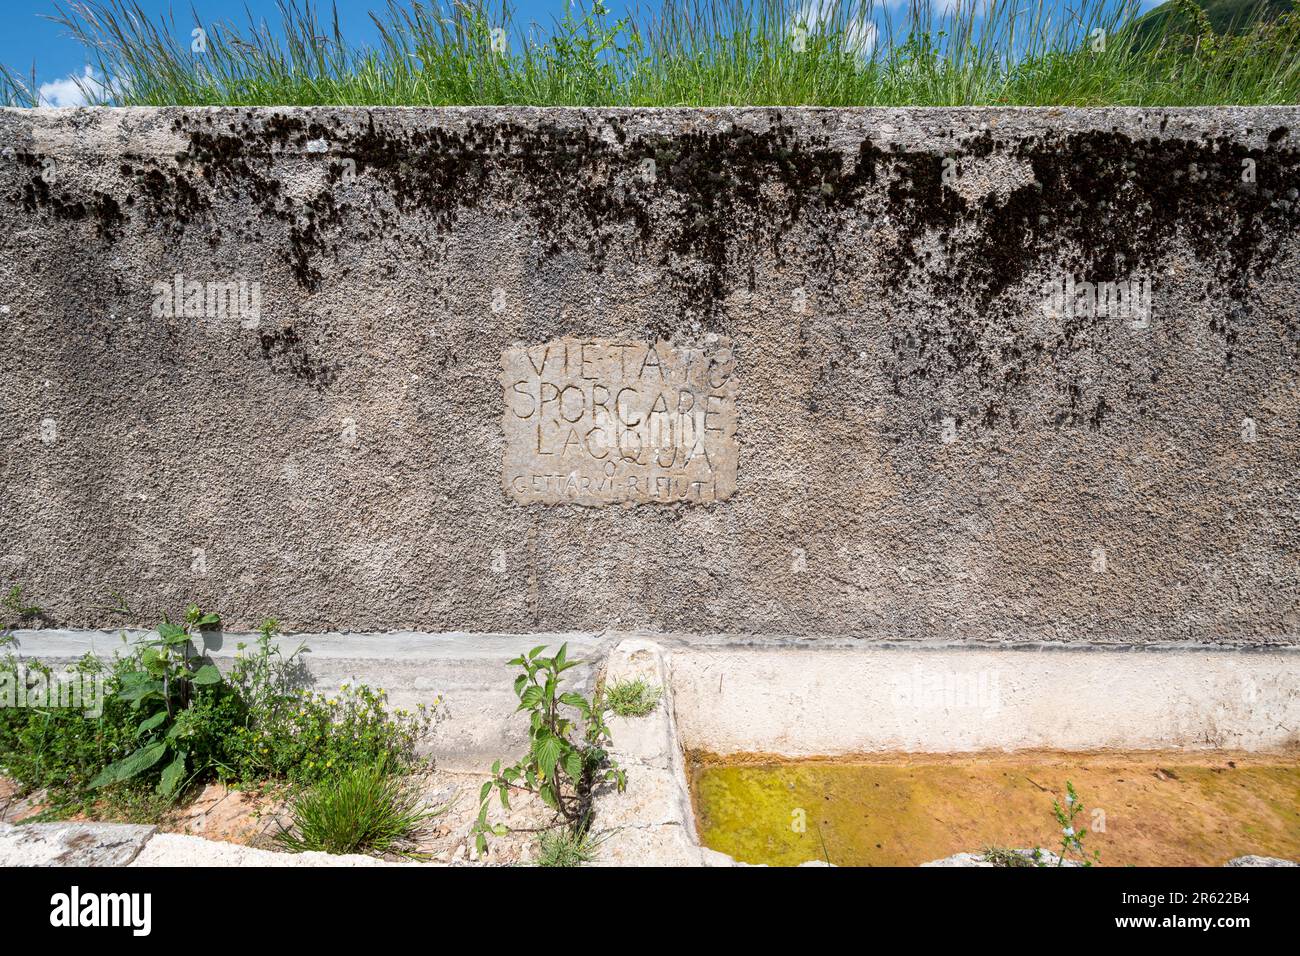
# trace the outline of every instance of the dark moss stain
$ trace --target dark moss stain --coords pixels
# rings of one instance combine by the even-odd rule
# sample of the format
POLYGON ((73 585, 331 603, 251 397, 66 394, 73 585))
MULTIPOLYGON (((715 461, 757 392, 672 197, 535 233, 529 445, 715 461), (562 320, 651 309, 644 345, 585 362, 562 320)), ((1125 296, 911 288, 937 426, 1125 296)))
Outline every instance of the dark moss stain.
POLYGON ((20 206, 25 213, 47 215, 54 221, 71 222, 89 221, 93 223, 98 237, 111 245, 119 238, 127 221, 127 217, 116 199, 109 194, 96 190, 86 197, 80 198, 58 186, 58 166, 49 167, 54 175, 48 179, 46 173, 48 157, 42 154, 24 152, 15 154, 15 159, 26 172, 21 188, 9 196, 10 201, 20 206))
POLYGON ((285 367, 293 377, 310 384, 322 390, 334 381, 341 367, 335 365, 329 365, 313 358, 299 333, 291 325, 276 331, 264 331, 259 334, 259 342, 263 358, 274 367, 285 367))
POLYGON ((121 165, 121 173, 131 181, 134 189, 129 197, 132 205, 138 205, 147 212, 150 221, 160 225, 171 235, 181 235, 188 226, 208 212, 211 202, 206 190, 202 190, 183 172, 161 168, 155 160, 134 159, 121 165))
POLYGON ((1012 191, 1004 198, 989 193, 974 209, 938 184, 938 166, 931 153, 894 155, 895 177, 889 191, 889 212, 903 222, 896 254, 903 263, 920 263, 916 242, 933 234, 956 241, 956 260, 936 291, 976 295, 981 309, 1049 260, 1096 281, 1116 281, 1160 265, 1176 236, 1187 238, 1198 258, 1216 267, 1214 277, 1235 295, 1243 293, 1251 275, 1260 276, 1300 217, 1296 204, 1279 198, 1274 189, 1242 182, 1242 159, 1254 159, 1275 182, 1294 180, 1300 167, 1295 150, 1265 154, 1224 139, 1208 142, 1167 139, 1134 140, 1120 132, 1094 132, 987 147, 1031 164, 1035 180, 1012 191), (968 239, 957 236, 963 226, 975 227, 968 239), (1079 249, 1062 263, 1063 250, 1079 249))
MULTIPOLYGON (((989 426, 1009 411, 1007 397, 1028 383, 1031 368, 1042 365, 1043 351, 1057 369, 1075 352, 1097 349, 1115 330, 1111 320, 1075 316, 1064 322, 1059 336, 1038 341, 1020 334, 1016 346, 981 344, 981 336, 1000 329, 999 297, 1041 269, 1064 270, 1091 281, 1121 281, 1146 273, 1157 284, 1179 239, 1188 245, 1216 298, 1229 303, 1210 323, 1222 340, 1224 365, 1232 365, 1240 324, 1249 319, 1251 279, 1262 277, 1300 221, 1295 189, 1300 163, 1296 150, 1251 150, 1230 140, 1134 140, 1119 132, 1094 132, 994 146, 1031 165, 1035 179, 1002 198, 989 194, 975 209, 945 198, 935 184, 929 156, 895 155, 888 213, 903 224, 887 258, 896 263, 893 278, 899 290, 922 286, 909 300, 927 305, 900 311, 889 371, 897 394, 914 397, 944 381, 969 379, 988 403, 978 417, 989 426), (951 254, 946 269, 922 269, 921 243, 937 236, 951 254), (1259 182, 1243 182, 1244 159, 1254 161, 1259 182)), ((1056 425, 1100 429, 1112 408, 1101 395, 1084 408, 1078 382, 1060 372, 1064 404, 1054 415, 1056 425)), ((1300 329, 1289 329, 1292 357, 1300 357, 1300 329)))
MULTIPOLYGON (((541 238, 542 258, 573 250, 585 255, 596 272, 604 269, 610 250, 620 245, 634 259, 654 254, 656 264, 668 271, 681 309, 647 328, 649 335, 672 335, 687 312, 717 329, 725 321, 723 302, 730 289, 728 274, 739 264, 744 275, 753 277, 745 262, 760 245, 779 250, 781 237, 802 217, 850 209, 863 184, 874 176, 872 145, 863 144, 866 160, 847 169, 838 150, 801 144, 791 128, 780 123, 764 134, 738 130, 644 137, 631 141, 617 120, 612 143, 591 126, 472 124, 466 129, 387 129, 371 121, 361 129, 331 129, 290 116, 279 116, 258 128, 220 131, 197 124, 187 130, 192 145, 186 157, 210 183, 242 189, 267 214, 288 224, 287 258, 301 286, 314 291, 323 279, 318 258, 334 254, 323 234, 348 220, 349 206, 328 189, 305 203, 283 202, 272 179, 274 153, 288 144, 301 147, 314 138, 330 140, 329 180, 336 187, 349 160, 355 172, 381 184, 399 217, 391 217, 381 208, 368 210, 371 222, 349 222, 363 240, 383 231, 428 250, 430 239, 454 232, 460 212, 487 204, 516 205, 532 219, 541 238), (650 211, 652 202, 667 197, 663 222, 650 211), (653 175, 646 175, 646 160, 654 162, 653 175)), ((834 229, 827 229, 821 247, 828 262, 834 259, 834 229)))
MULTIPOLYGON (((1207 279, 1207 294, 1230 303, 1213 321, 1225 367, 1232 366, 1243 323, 1251 321, 1250 291, 1300 225, 1300 150, 1286 144, 1288 129, 1274 129, 1263 150, 1220 139, 1135 138, 1116 130, 1002 139, 987 130, 948 134, 946 155, 863 139, 854 153, 788 125, 781 110, 770 110, 763 131, 730 125, 666 134, 630 134, 623 118, 603 115, 575 125, 469 121, 462 126, 414 128, 368 120, 359 126, 293 114, 180 115, 173 123, 189 144, 173 161, 131 160, 121 170, 131 185, 122 203, 177 231, 201 219, 213 244, 222 241, 212 210, 249 202, 257 212, 232 230, 238 242, 276 240, 298 285, 312 293, 326 281, 327 263, 346 274, 345 248, 379 239, 406 254, 437 256, 465 212, 486 209, 529 217, 540 260, 573 254, 598 273, 611 261, 650 262, 666 277, 662 313, 646 320, 646 336, 669 338, 695 326, 730 335, 727 297, 753 285, 760 256, 784 262, 791 231, 799 227, 802 279, 824 307, 867 252, 885 267, 870 270, 896 331, 884 366, 898 397, 917 398, 957 380, 979 389, 981 406, 966 410, 965 420, 988 427, 1017 422, 1013 396, 1030 385, 1036 368, 1105 346, 1115 323, 1076 316, 1042 339, 1017 335, 1000 313, 1002 298, 1048 268, 1103 282, 1168 269, 1170 251, 1187 245, 1207 279), (965 176, 964 164, 998 155, 1032 171, 1032 181, 970 200, 944 180, 945 157, 965 176), (304 200, 282 186, 283 162, 324 162, 326 184, 304 200), (871 226, 870 249, 853 248, 844 238, 848 223, 871 226), (311 140, 327 140, 328 153, 303 153, 311 140), (1242 181, 1244 160, 1255 162, 1257 182, 1242 181), (356 188, 341 188, 356 173, 356 188)), ((122 206, 105 195, 79 200, 50 190, 33 174, 17 199, 26 211, 49 210, 64 219, 95 218, 108 238, 121 229, 122 206)), ((1063 371, 1052 384, 1061 395, 1056 420, 1061 426, 1103 428, 1115 405, 1063 371)), ((808 406, 823 415, 843 404, 853 342, 839 343, 846 356, 825 362, 808 395, 808 406)), ((290 355, 294 374, 317 383, 329 381, 289 330, 263 338, 264 355, 290 355)), ((1300 358, 1300 326, 1292 323, 1287 347, 1300 358)))
MULTIPOLYGON (((1072 264, 1095 281, 1115 280, 1158 265, 1175 235, 1185 235, 1231 295, 1238 297, 1274 256, 1279 240, 1296 221, 1295 204, 1240 180, 1242 159, 1265 163, 1265 154, 1226 140, 1133 139, 1120 132, 1092 132, 1003 143, 985 131, 952 140, 954 162, 1006 152, 1032 167, 1035 180, 1002 197, 992 193, 973 205, 942 183, 942 158, 931 151, 884 150, 867 138, 855 157, 795 133, 774 110, 771 127, 761 133, 740 128, 629 137, 618 119, 607 121, 614 137, 601 136, 597 126, 469 124, 463 129, 393 129, 370 122, 360 128, 332 127, 287 114, 223 131, 205 123, 176 122, 191 138, 185 163, 196 165, 206 183, 239 190, 288 225, 286 257, 302 287, 314 291, 323 279, 318 259, 336 254, 325 234, 350 220, 351 207, 328 190, 305 202, 288 201, 273 174, 276 151, 317 139, 329 140, 330 181, 337 185, 349 160, 358 174, 380 183, 398 214, 415 214, 419 225, 369 210, 362 237, 397 229, 418 246, 455 230, 459 212, 488 204, 518 205, 537 226, 543 256, 580 251, 599 272, 616 245, 637 259, 649 255, 671 278, 677 309, 646 332, 670 336, 688 315, 725 332, 725 300, 739 280, 752 284, 752 259, 760 248, 781 256, 783 239, 797 222, 809 227, 817 240, 814 266, 831 278, 839 265, 836 242, 847 213, 879 212, 898 228, 889 256, 897 282, 935 281, 928 293, 950 300, 972 296, 982 309, 1065 246, 1082 250, 1072 264), (928 267, 923 245, 936 238, 950 252, 951 266, 941 274, 928 267), (652 160, 655 176, 642 174, 652 160)), ((1295 174, 1296 150, 1269 149, 1267 158, 1278 181, 1295 174)))

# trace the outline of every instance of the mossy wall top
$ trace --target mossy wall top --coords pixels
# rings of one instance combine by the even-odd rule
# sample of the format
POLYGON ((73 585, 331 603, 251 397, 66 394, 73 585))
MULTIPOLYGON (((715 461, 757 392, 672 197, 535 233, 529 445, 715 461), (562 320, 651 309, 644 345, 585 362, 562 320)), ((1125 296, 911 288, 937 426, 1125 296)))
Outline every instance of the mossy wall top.
POLYGON ((1300 636, 1300 108, 695 110, 181 108, 0 112, 0 261, 8 278, 0 324, 0 584, 19 583, 52 621, 72 627, 124 623, 105 609, 120 591, 141 623, 194 598, 240 627, 273 613, 290 629, 523 631, 614 628, 923 640, 1278 643, 1300 636), (513 497, 503 483, 510 395, 503 355, 585 340, 668 355, 726 354, 735 489, 711 503, 680 496, 599 507, 562 501, 567 462, 556 465, 560 501, 513 497))

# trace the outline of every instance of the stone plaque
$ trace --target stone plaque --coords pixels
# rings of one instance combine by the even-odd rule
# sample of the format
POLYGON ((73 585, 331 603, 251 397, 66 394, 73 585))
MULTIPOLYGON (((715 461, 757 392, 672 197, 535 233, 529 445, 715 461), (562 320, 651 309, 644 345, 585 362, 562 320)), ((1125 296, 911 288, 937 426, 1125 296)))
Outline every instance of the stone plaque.
POLYGON ((518 504, 574 504, 587 506, 684 503, 709 504, 728 498, 734 492, 737 460, 734 362, 729 344, 720 341, 703 347, 597 339, 563 339, 535 345, 513 347, 503 352, 501 381, 505 393, 503 488, 518 504))

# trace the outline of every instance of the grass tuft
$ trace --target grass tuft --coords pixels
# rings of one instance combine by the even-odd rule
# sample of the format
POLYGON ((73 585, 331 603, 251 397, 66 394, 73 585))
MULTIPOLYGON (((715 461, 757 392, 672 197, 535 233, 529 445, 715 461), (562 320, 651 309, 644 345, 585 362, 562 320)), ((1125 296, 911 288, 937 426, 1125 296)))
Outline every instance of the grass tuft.
POLYGON ((651 685, 640 677, 634 680, 618 682, 605 689, 606 701, 615 715, 622 717, 644 717, 653 712, 662 695, 662 688, 656 685, 651 685))
MULTIPOLYGON (((517 22, 509 3, 457 0, 446 5, 391 0, 371 15, 380 38, 376 46, 356 46, 344 36, 334 10, 326 17, 312 0, 279 0, 276 27, 249 14, 247 23, 147 16, 135 0, 84 0, 54 7, 53 18, 84 46, 95 75, 81 82, 93 102, 129 105, 431 105, 685 106, 780 105, 858 106, 1275 104, 1300 102, 1300 16, 1288 0, 1238 0, 1231 27, 1251 26, 1240 35, 1224 36, 1192 0, 1174 0, 1140 17, 1140 0, 957 0, 948 14, 927 0, 910 0, 903 6, 878 0, 665 0, 657 14, 615 17, 597 0, 575 0, 549 28, 517 22)), ((0 67, 0 98, 15 106, 35 103, 36 80, 0 67)))
POLYGON ((1011 868, 1036 867, 1035 857, 1022 851, 1000 847, 988 847, 983 850, 981 855, 984 860, 998 867, 1011 868))
POLYGON ((290 852, 319 851, 335 854, 363 853, 411 855, 412 843, 426 821, 441 811, 421 809, 419 794, 409 782, 392 774, 381 764, 349 769, 335 778, 302 793, 291 803, 292 824, 277 835, 277 841, 290 852))
POLYGON ((566 827, 544 832, 539 839, 539 854, 536 865, 546 867, 576 867, 592 862, 595 858, 598 842, 585 833, 580 835, 566 827))

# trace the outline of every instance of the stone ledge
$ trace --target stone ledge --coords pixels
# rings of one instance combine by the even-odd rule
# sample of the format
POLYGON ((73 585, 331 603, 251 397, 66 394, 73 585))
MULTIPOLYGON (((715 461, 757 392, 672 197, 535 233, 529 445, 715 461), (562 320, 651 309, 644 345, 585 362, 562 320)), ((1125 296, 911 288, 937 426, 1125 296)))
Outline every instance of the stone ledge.
POLYGON ((418 865, 413 863, 387 861, 359 854, 332 854, 321 852, 287 853, 266 850, 230 843, 207 840, 201 837, 165 833, 153 836, 129 865, 133 867, 195 866, 223 867, 230 866, 295 867, 319 867, 326 866, 357 867, 418 865))
POLYGON ((0 867, 52 867, 259 866, 289 867, 348 866, 396 866, 419 865, 413 862, 394 862, 363 855, 338 855, 320 852, 291 853, 266 850, 193 836, 160 832, 153 826, 108 823, 59 822, 55 823, 11 825, 0 823, 0 867))
POLYGON ((663 688, 656 710, 643 718, 611 718, 612 758, 629 772, 625 793, 608 792, 598 797, 593 834, 599 842, 596 865, 659 866, 739 866, 732 857, 703 847, 698 840, 685 764, 677 731, 671 681, 663 647, 654 641, 638 637, 624 639, 609 654, 604 677, 606 684, 640 678, 663 688))
POLYGON ((50 866, 91 867, 124 866, 133 862, 156 833, 156 827, 124 824, 59 822, 55 823, 12 825, 0 823, 0 866, 17 867, 50 866))
POLYGON ((1254 855, 1246 855, 1228 860, 1224 865, 1228 867, 1300 867, 1300 862, 1278 858, 1254 855))

